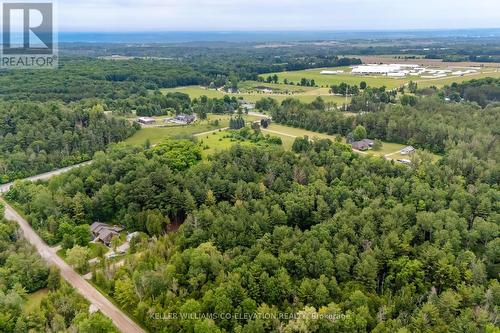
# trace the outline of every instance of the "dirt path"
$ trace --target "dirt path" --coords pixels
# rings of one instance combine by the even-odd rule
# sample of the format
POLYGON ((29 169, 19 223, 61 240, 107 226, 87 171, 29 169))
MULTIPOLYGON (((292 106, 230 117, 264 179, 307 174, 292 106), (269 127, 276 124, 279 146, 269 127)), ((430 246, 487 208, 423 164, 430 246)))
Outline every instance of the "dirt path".
POLYGON ((192 136, 197 137, 198 137, 210 134, 221 131, 224 131, 230 128, 228 127, 224 128, 222 128, 214 130, 201 133, 195 134, 192 136))
POLYGON ((266 129, 262 129, 264 128, 260 129, 264 132, 267 132, 279 135, 286 136, 292 138, 297 138, 297 136, 282 132, 266 129))

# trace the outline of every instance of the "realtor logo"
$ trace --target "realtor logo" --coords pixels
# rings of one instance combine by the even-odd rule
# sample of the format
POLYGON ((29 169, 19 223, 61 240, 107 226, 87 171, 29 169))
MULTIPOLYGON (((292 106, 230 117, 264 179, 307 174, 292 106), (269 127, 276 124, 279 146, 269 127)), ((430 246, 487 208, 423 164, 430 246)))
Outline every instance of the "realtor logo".
POLYGON ((55 68, 57 59, 55 44, 54 13, 54 8, 53 3, 49 2, 2 2, 2 42, 0 67, 15 68, 55 68))

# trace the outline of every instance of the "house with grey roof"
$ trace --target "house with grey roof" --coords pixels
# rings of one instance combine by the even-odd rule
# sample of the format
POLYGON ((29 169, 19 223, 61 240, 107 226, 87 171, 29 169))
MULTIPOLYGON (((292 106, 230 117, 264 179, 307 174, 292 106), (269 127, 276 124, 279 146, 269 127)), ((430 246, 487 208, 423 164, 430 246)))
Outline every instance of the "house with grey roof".
POLYGON ((351 143, 351 147, 356 150, 361 151, 365 151, 371 149, 372 149, 373 145, 374 145, 374 141, 369 139, 362 139, 364 140, 356 141, 351 143))
POLYGON ((408 155, 413 153, 417 150, 412 146, 408 146, 400 150, 401 155, 408 155))
POLYGON ((101 242, 106 245, 109 246, 113 237, 119 236, 120 232, 124 230, 124 228, 120 226, 115 225, 111 226, 105 223, 98 222, 94 222, 90 227, 92 235, 94 236, 94 242, 101 242))

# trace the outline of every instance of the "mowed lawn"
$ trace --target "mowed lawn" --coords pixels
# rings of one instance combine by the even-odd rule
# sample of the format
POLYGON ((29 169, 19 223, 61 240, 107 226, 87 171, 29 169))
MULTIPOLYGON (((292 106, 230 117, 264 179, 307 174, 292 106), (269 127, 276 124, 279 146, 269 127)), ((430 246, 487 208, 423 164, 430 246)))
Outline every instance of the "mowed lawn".
MULTIPOLYGON (((242 88, 243 92, 236 94, 229 94, 213 89, 208 89, 204 87, 196 86, 181 87, 177 88, 162 89, 163 93, 174 92, 181 92, 189 95, 192 99, 204 96, 211 98, 222 98, 226 95, 233 96, 237 98, 242 98, 247 101, 254 103, 265 97, 271 97, 275 99, 280 103, 287 98, 296 98, 305 103, 310 103, 320 95, 326 102, 331 102, 340 105, 346 103, 346 97, 336 96, 329 94, 329 89, 325 88, 288 86, 280 84, 262 84, 263 87, 269 87, 275 89, 285 89, 281 92, 271 93, 266 93, 259 90, 255 87, 259 87, 259 83, 253 82, 251 83, 241 83, 246 88, 242 88), (290 92, 285 92, 288 88, 290 92)), ((347 102, 350 102, 349 98, 347 102)))

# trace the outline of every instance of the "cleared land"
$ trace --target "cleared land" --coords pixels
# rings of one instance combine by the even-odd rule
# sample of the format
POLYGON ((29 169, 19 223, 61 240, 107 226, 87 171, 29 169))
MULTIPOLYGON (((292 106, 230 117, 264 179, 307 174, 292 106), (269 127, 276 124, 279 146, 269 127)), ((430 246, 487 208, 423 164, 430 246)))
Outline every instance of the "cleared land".
POLYGON ((277 75, 281 84, 286 79, 290 82, 299 83, 303 77, 310 80, 314 79, 317 86, 324 87, 329 87, 332 85, 337 85, 343 82, 352 85, 359 85, 360 81, 365 81, 369 86, 376 87, 385 86, 392 89, 403 85, 410 80, 408 79, 396 79, 384 76, 366 76, 350 75, 351 67, 337 67, 335 68, 323 68, 303 70, 298 71, 282 72, 266 74, 260 75, 264 78, 270 75, 277 75), (325 70, 329 70, 333 71, 338 70, 343 70, 344 73, 333 75, 323 75, 319 73, 325 70))
POLYGON ((306 87, 284 85, 282 84, 272 84, 249 81, 241 84, 240 87, 241 92, 236 94, 227 93, 218 90, 197 86, 180 87, 176 88, 163 89, 163 93, 174 92, 181 92, 187 94, 192 98, 198 98, 205 95, 210 98, 221 98, 226 95, 240 97, 249 102, 256 102, 262 98, 267 97, 271 97, 280 102, 287 98, 296 98, 305 103, 311 103, 316 97, 321 96, 327 102, 337 103, 339 106, 347 102, 345 97, 331 95, 328 88, 306 87), (268 90, 273 90, 273 92, 265 92, 268 90))
POLYGON ((362 56, 347 56, 361 59, 362 62, 366 64, 371 63, 381 63, 385 64, 396 63, 400 63, 415 64, 424 66, 435 67, 487 67, 500 68, 500 63, 491 63, 471 62, 467 61, 459 62, 444 62, 440 59, 430 59, 418 58, 418 54, 416 59, 405 59, 404 57, 410 56, 408 54, 398 55, 399 54, 391 55, 362 56))
MULTIPOLYGON (((437 78, 423 78, 416 76, 408 76, 404 78, 393 78, 385 76, 359 75, 354 75, 350 74, 351 69, 348 67, 342 67, 338 68, 322 68, 297 71, 263 74, 262 77, 276 74, 282 84, 285 78, 290 82, 298 83, 303 78, 315 80, 316 85, 323 87, 328 87, 332 85, 337 85, 343 82, 352 85, 359 85, 360 81, 365 81, 369 86, 376 87, 386 86, 389 89, 399 88, 410 81, 417 82, 420 87, 426 87, 434 85, 438 87, 450 84, 454 82, 461 82, 473 79, 477 79, 487 77, 500 77, 500 69, 489 67, 481 68, 479 72, 460 76, 452 76, 437 78), (344 73, 333 75, 323 75, 319 73, 324 70, 344 70, 344 73)), ((440 66, 436 66, 436 69, 447 69, 452 67, 459 68, 465 67, 454 63, 445 63, 455 65, 447 66, 441 62, 440 66)), ((399 59, 390 59, 394 62, 403 63, 403 61, 395 61, 399 59)), ((419 64, 414 58, 414 63, 419 64)))
MULTIPOLYGON (((191 125, 175 127, 155 128, 143 128, 132 137, 126 140, 125 143, 136 145, 142 145, 148 140, 153 145, 158 143, 167 138, 190 137, 195 136, 203 148, 203 152, 204 156, 208 156, 219 151, 230 148, 233 144, 252 145, 251 141, 239 141, 226 137, 228 133, 226 130, 228 128, 230 115, 215 115, 211 114, 206 121, 191 125), (218 126, 213 125, 213 120, 218 120, 218 126)), ((262 129, 262 132, 271 136, 280 137, 282 140, 284 149, 290 150, 296 138, 307 136, 310 138, 317 138, 335 140, 336 136, 306 130, 273 123, 266 129, 262 129)), ((395 143, 383 142, 382 148, 377 151, 372 150, 359 153, 367 155, 383 157, 389 154, 388 158, 393 159, 408 158, 408 156, 400 155, 399 152, 405 145, 395 143)), ((260 119, 259 115, 245 115, 245 120, 249 122, 260 119)), ((440 156, 434 155, 436 160, 440 156)))
MULTIPOLYGON (((147 140, 153 145, 158 143, 167 138, 176 138, 189 137, 198 134, 212 131, 228 127, 230 116, 228 115, 220 115, 210 114, 207 120, 197 122, 196 124, 183 126, 155 127, 151 127, 143 128, 125 141, 126 143, 134 145, 140 145, 145 144, 147 140), (219 121, 217 125, 213 124, 215 120, 219 121)), ((246 121, 250 121, 260 119, 259 117, 245 115, 244 117, 246 121)))

